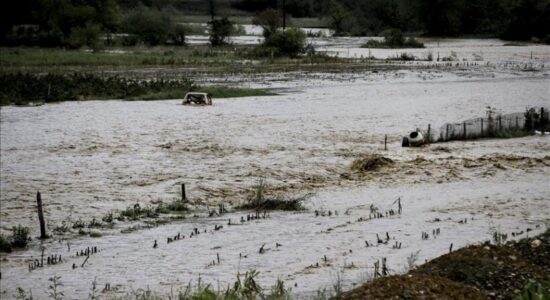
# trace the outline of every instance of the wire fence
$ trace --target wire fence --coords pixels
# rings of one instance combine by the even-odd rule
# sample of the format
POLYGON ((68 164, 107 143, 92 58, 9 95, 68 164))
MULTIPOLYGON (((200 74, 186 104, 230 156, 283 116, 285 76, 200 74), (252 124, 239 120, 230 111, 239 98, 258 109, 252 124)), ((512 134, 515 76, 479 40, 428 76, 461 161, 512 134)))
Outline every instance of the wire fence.
POLYGON ((475 118, 463 121, 459 123, 447 123, 435 130, 429 125, 427 130, 423 132, 427 139, 427 142, 441 142, 455 140, 464 140, 481 138, 486 137, 506 137, 526 135, 536 130, 545 131, 550 130, 550 114, 547 108, 542 107, 540 108, 531 108, 522 113, 498 114, 489 111, 486 117, 475 118))

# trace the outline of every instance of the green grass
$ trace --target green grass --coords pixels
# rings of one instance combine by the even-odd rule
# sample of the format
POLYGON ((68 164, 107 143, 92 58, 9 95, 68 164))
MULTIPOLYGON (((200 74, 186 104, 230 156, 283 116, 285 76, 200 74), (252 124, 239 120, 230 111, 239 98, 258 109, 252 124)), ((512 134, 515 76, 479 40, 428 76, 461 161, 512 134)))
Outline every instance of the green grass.
POLYGON ((50 66, 154 66, 158 65, 173 66, 205 64, 213 64, 217 65, 227 63, 234 63, 240 60, 236 52, 231 49, 224 48, 214 49, 204 46, 195 46, 191 47, 151 47, 147 48, 133 47, 128 47, 114 48, 95 53, 84 50, 69 50, 49 48, 0 48, 0 66, 9 67, 50 66))

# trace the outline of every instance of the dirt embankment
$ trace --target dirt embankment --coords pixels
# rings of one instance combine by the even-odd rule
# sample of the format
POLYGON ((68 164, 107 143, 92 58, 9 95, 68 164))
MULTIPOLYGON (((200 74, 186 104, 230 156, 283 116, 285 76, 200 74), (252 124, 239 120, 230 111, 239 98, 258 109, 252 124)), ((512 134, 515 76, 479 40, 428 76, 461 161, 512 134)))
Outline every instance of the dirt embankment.
POLYGON ((404 275, 385 277, 372 281, 344 294, 342 299, 511 299, 522 291, 530 279, 542 283, 550 279, 550 229, 544 233, 534 238, 529 238, 499 246, 488 244, 470 246, 437 258, 404 275))

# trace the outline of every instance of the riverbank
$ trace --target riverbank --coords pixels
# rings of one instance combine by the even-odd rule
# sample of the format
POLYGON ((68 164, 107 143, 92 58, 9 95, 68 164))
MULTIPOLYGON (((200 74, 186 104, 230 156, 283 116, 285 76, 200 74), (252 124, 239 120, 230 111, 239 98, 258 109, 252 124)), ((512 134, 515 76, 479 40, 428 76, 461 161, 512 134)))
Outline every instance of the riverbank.
MULTIPOLYGON (((495 232, 494 244, 487 243, 469 246, 439 257, 417 267, 405 274, 380 278, 365 284, 341 295, 340 299, 494 299, 548 299, 550 293, 550 230, 546 231, 538 236, 501 244, 504 234, 495 232)), ((515 233, 506 233, 505 237, 512 237, 515 233)))

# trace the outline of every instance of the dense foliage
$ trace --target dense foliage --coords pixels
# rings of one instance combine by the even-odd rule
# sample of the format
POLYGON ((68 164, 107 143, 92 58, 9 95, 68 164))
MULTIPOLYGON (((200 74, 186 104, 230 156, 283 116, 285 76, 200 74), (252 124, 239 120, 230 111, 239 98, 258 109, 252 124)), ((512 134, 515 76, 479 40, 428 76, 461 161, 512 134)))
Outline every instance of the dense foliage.
MULTIPOLYGON (((295 17, 318 17, 326 19, 328 24, 339 34, 349 33, 356 35, 377 34, 387 29, 396 28, 406 32, 421 32, 434 36, 452 36, 463 35, 496 36, 507 39, 526 40, 535 37, 541 39, 547 39, 550 34, 550 0, 388 0, 286 0, 286 12, 295 17)), ((281 1, 269 0, 243 0, 234 2, 234 6, 248 11, 255 12, 270 8, 281 8, 281 1)))
MULTIPOLYGON (((276 15, 282 16, 282 0, 211 0, 205 1, 187 0, 19 0, 6 2, 0 15, 0 44, 5 46, 32 45, 51 47, 68 47, 75 48, 85 46, 96 49, 105 43, 109 44, 114 33, 130 33, 126 44, 144 43, 152 45, 159 44, 184 44, 185 28, 175 26, 170 17, 194 14, 210 15, 215 22, 215 15, 219 18, 235 13, 235 8, 253 15, 272 8, 270 15, 265 15, 273 20, 276 15)), ((533 38, 550 42, 550 0, 351 0, 285 0, 285 14, 295 17, 314 17, 323 19, 338 35, 367 35, 378 34, 388 29, 396 28, 406 32, 415 32, 433 36, 452 36, 467 35, 500 37, 515 40, 528 40, 533 38)), ((212 40, 216 43, 225 41, 216 39, 212 40)))
MULTIPOLYGON (((118 8, 114 0, 19 0, 17 1, 9 1, 10 8, 6 7, 2 9, 2 15, 0 19, 0 45, 32 45, 77 47, 86 45, 91 47, 95 47, 101 33, 115 32, 119 25, 120 15, 118 8)), ((7 2, 4 6, 8 6, 7 2)))
POLYGON ((269 49, 273 49, 273 56, 286 56, 295 57, 300 54, 306 52, 306 34, 302 30, 295 28, 290 28, 284 31, 280 30, 273 33, 268 36, 265 40, 263 46, 269 49))
POLYGON ((370 40, 365 44, 361 47, 368 48, 425 48, 424 44, 418 41, 413 37, 405 38, 401 30, 397 29, 392 29, 383 31, 384 41, 370 40))
POLYGON ((100 98, 129 99, 139 96, 169 90, 180 90, 184 93, 192 90, 195 86, 193 82, 186 78, 175 80, 156 79, 154 80, 138 80, 125 78, 117 76, 100 76, 92 74, 78 73, 64 75, 52 74, 41 75, 21 73, 7 74, 0 74, 0 102, 2 105, 13 104, 26 104, 30 102, 50 102, 74 100, 87 99, 91 97, 100 98))
POLYGON ((221 19, 214 19, 209 22, 208 23, 209 36, 210 44, 215 47, 225 45, 229 43, 228 39, 234 30, 232 22, 227 18, 223 18, 221 19))

